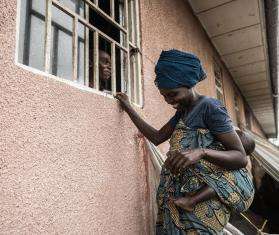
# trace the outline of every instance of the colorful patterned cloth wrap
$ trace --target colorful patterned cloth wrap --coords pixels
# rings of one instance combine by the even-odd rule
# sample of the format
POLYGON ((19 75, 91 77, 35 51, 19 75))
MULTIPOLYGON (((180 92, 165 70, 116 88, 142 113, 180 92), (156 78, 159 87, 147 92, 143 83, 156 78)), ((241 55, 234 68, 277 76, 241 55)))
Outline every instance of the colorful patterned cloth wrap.
MULTIPOLYGON (((254 192, 254 187, 246 169, 242 169, 230 171, 215 165, 203 159, 196 164, 188 168, 177 176, 173 175, 163 166, 161 173, 160 182, 157 193, 158 213, 156 229, 156 235, 163 235, 202 234, 221 234, 224 227, 228 222, 232 210, 239 212, 247 210, 253 200, 254 192), (185 196, 187 194, 192 195, 206 185, 214 189, 218 196, 212 199, 197 204, 193 212, 189 212, 177 207, 168 199, 172 197, 176 198, 185 196)), ((224 150, 222 144, 215 140, 214 136, 210 133, 208 129, 192 129, 186 126, 185 121, 181 118, 176 125, 175 129, 170 140, 170 151, 176 150, 180 151, 188 149, 193 149, 201 147, 218 150, 224 150)))

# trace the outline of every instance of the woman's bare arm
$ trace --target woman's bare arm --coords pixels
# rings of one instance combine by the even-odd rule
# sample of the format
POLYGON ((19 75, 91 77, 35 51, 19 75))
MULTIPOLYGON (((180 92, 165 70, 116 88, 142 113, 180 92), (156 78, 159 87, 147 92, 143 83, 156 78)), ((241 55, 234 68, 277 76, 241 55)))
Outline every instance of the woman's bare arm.
POLYGON ((144 136, 153 143, 153 144, 158 145, 169 139, 174 129, 170 123, 165 124, 160 130, 158 130, 154 128, 144 121, 131 106, 129 108, 128 106, 125 110, 135 125, 144 136))
POLYGON ((166 123, 160 130, 158 130, 154 128, 144 121, 137 113, 130 104, 126 95, 122 93, 117 93, 115 97, 115 98, 119 100, 121 105, 123 108, 127 113, 135 125, 144 136, 153 143, 153 144, 158 145, 169 139, 174 129, 170 122, 166 123))
POLYGON ((205 149, 205 154, 204 158, 209 161, 219 166, 223 167, 227 169, 237 169, 246 167, 248 160, 245 151, 241 142, 236 132, 234 131, 233 131, 228 133, 220 134, 215 135, 218 141, 221 142, 224 147, 225 147, 226 151, 219 151, 211 149, 205 149))

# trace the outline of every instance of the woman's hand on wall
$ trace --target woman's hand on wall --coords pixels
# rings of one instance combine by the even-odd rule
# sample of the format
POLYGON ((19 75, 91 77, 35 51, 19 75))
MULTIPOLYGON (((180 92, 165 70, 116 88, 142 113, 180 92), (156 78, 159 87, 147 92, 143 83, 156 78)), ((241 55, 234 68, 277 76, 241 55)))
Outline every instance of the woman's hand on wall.
POLYGON ((125 93, 119 92, 117 92, 114 97, 115 98, 119 101, 122 108, 123 108, 126 112, 127 108, 131 107, 131 105, 128 97, 125 93))

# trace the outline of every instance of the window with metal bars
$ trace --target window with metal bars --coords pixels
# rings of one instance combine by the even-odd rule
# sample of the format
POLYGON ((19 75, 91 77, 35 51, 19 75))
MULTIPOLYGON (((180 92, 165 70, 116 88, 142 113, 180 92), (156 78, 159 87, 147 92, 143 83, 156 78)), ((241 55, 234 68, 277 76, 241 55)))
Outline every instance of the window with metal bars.
POLYGON ((119 91, 127 93, 132 102, 142 106, 141 63, 141 59, 138 48, 140 48, 139 31, 139 8, 137 0, 20 0, 20 19, 18 36, 18 62, 52 75, 78 83, 109 94, 113 94, 119 91))
POLYGON ((239 96, 237 91, 235 89, 234 91, 234 106, 236 117, 236 125, 241 128, 242 128, 243 125, 242 125, 240 117, 241 116, 240 112, 239 103, 238 96, 239 96))
POLYGON ((213 64, 213 65, 215 80, 216 95, 217 99, 219 99, 224 105, 225 103, 223 88, 222 73, 221 65, 220 67, 219 65, 214 59, 213 64))

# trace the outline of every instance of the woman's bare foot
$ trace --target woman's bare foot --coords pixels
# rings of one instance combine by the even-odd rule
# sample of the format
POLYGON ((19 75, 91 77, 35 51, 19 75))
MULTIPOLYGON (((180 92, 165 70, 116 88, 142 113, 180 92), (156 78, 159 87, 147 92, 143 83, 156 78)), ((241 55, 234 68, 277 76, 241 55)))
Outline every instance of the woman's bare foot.
POLYGON ((172 199, 175 205, 189 212, 192 212, 194 210, 195 204, 192 197, 190 196, 186 196, 184 197, 179 198, 175 199, 172 199))

